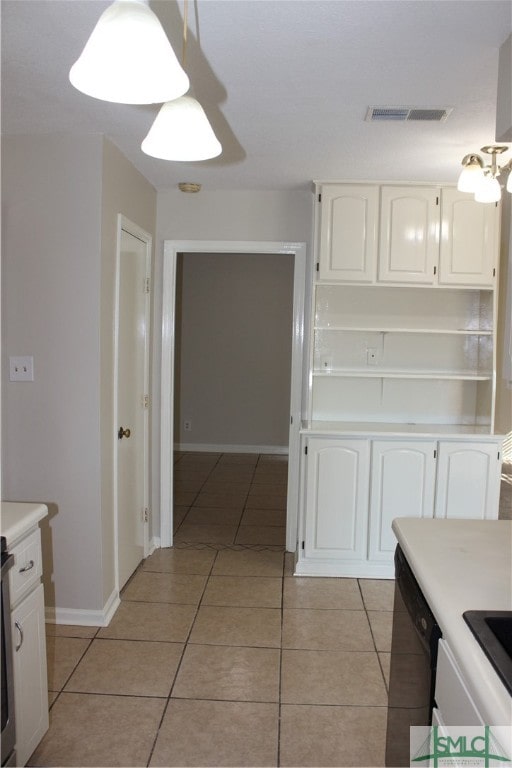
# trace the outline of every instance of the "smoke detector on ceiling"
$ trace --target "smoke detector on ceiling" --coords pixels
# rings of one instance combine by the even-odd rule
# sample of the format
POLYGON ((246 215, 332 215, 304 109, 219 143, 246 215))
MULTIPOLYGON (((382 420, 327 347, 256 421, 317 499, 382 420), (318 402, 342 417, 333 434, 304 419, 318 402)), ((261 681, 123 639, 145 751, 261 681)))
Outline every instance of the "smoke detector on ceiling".
POLYGON ((403 106, 399 107, 393 106, 370 106, 367 111, 365 121, 371 122, 390 121, 418 121, 445 122, 452 111, 454 107, 443 107, 439 108, 427 107, 411 107, 403 106))

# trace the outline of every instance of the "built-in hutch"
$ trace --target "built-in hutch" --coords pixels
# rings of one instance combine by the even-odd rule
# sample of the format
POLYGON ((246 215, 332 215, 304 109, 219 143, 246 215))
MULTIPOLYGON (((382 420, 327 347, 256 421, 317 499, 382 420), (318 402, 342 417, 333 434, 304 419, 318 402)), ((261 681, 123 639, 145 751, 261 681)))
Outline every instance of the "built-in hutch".
POLYGON ((314 575, 392 577, 395 540, 390 524, 394 517, 496 518, 498 514, 501 437, 494 434, 496 351, 495 347, 500 210, 497 204, 482 204, 453 187, 419 184, 345 184, 319 183, 315 185, 316 259, 312 293, 308 417, 302 428, 301 503, 296 573, 314 575))

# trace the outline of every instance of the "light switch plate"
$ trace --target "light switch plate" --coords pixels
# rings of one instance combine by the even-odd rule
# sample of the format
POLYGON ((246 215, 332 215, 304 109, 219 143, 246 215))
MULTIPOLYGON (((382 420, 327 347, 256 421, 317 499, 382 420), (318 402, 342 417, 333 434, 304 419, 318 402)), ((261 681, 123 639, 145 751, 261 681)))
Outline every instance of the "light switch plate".
POLYGON ((11 356, 9 359, 9 363, 10 381, 17 382, 21 382, 34 381, 34 373, 33 356, 11 356))

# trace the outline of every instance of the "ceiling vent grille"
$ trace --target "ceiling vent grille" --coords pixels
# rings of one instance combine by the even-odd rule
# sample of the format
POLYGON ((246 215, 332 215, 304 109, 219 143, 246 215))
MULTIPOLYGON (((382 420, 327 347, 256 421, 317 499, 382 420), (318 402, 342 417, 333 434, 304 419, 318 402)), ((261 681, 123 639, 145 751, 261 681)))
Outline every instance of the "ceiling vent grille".
POLYGON ((381 107, 374 106, 368 108, 365 120, 370 122, 389 121, 424 121, 445 122, 453 108, 430 108, 408 107, 391 107, 387 106, 381 107))

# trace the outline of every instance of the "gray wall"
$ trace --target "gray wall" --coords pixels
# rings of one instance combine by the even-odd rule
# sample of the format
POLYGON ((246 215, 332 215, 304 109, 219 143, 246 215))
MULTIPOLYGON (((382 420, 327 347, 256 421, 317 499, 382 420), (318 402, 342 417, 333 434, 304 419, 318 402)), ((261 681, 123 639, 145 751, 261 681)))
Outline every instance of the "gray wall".
POLYGON ((112 354, 117 212, 121 212, 154 233, 156 191, 103 136, 36 136, 2 137, 2 195, 4 208, 2 262, 3 353, 2 408, 3 499, 48 502, 51 514, 43 529, 43 545, 46 604, 61 611, 74 612, 102 612, 114 589, 112 477, 113 435, 112 390, 112 354), (9 383, 8 378, 9 355, 34 355, 35 380, 31 383, 9 383))
POLYGON ((289 254, 179 254, 177 275, 175 425, 175 442, 189 450, 200 447, 212 450, 228 450, 238 446, 240 450, 288 450, 294 257, 289 254), (184 420, 192 423, 192 431, 184 431, 184 420))

